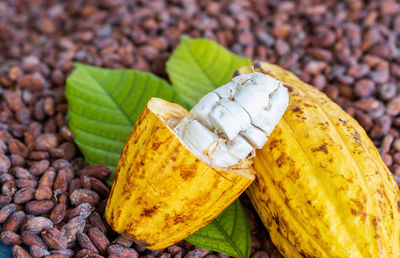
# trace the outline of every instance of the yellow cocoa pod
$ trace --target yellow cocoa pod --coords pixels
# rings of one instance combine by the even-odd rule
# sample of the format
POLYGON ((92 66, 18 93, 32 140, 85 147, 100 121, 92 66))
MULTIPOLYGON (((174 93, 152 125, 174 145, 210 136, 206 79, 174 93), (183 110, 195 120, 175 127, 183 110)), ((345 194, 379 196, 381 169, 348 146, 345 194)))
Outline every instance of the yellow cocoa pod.
POLYGON ((181 119, 189 114, 183 107, 154 97, 149 102, 136 123, 124 147, 116 170, 115 177, 105 213, 107 221, 115 231, 149 249, 157 250, 170 246, 190 235, 207 224, 218 215, 242 193, 251 183, 254 179, 254 171, 251 159, 245 160, 234 166, 227 169, 221 169, 212 167, 194 155, 190 149, 185 143, 172 129, 167 126, 167 121, 172 118, 181 119))
MULTIPOLYGON (((269 63, 255 63, 255 69, 279 79, 290 91, 290 100, 287 110, 262 150, 258 150, 254 159, 254 165, 256 172, 256 179, 247 192, 258 213, 269 232, 273 242, 285 257, 400 257, 400 197, 399 190, 390 172, 383 162, 376 148, 363 129, 358 123, 325 95, 311 86, 304 83, 291 73, 269 63)), ((250 68, 239 69, 239 73, 250 73, 250 68)))

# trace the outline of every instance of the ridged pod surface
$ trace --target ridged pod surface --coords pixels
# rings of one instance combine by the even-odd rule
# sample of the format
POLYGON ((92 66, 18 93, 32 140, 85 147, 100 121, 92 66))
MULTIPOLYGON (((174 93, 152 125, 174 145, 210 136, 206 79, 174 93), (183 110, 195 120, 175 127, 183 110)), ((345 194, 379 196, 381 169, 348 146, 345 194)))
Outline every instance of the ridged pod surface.
POLYGON ((244 161, 235 166, 225 170, 212 167, 192 154, 188 147, 166 123, 171 118, 181 119, 189 114, 182 106, 159 99, 153 98, 148 103, 133 129, 124 147, 117 167, 114 181, 105 212, 107 221, 115 231, 152 250, 162 249, 171 245, 190 235, 207 224, 235 200, 251 183, 254 179, 254 172, 251 160, 244 161))
MULTIPOLYGON (((269 63, 254 63, 255 69, 270 75, 282 81, 289 91, 290 97, 288 108, 263 149, 257 151, 254 163, 257 178, 247 191, 259 215, 269 232, 273 242, 285 257, 400 257, 399 247, 400 243, 400 197, 399 190, 390 172, 381 159, 375 146, 358 123, 324 94, 299 79, 291 73, 269 63)), ((250 73, 250 68, 239 69, 239 73, 250 73)))

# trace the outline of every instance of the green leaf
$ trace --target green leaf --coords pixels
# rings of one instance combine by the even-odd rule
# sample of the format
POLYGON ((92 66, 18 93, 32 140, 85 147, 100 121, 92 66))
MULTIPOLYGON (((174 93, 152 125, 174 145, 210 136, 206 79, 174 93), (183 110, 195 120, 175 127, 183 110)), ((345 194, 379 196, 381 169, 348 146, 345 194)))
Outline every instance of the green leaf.
MULTIPOLYGON (((126 69, 114 70, 104 69, 87 65, 75 63, 76 68, 67 80, 66 93, 68 104, 69 126, 74 137, 75 142, 82 152, 89 164, 104 164, 110 167, 114 171, 119 159, 124 144, 133 126, 150 98, 157 97, 187 106, 187 105, 176 91, 165 81, 149 73, 126 69)), ((112 184, 112 177, 110 177, 107 183, 112 184)))
POLYGON ((191 39, 187 37, 181 37, 181 42, 173 52, 166 66, 167 72, 173 85, 189 103, 191 105, 196 104, 199 99, 209 92, 226 83, 230 80, 234 72, 239 68, 243 66, 250 65, 251 60, 243 57, 238 56, 227 50, 218 44, 208 39, 191 39))
POLYGON ((185 239, 190 243, 200 247, 230 255, 236 257, 249 257, 251 249, 251 242, 248 222, 244 211, 238 199, 229 206, 225 211, 206 226, 200 230, 185 239))

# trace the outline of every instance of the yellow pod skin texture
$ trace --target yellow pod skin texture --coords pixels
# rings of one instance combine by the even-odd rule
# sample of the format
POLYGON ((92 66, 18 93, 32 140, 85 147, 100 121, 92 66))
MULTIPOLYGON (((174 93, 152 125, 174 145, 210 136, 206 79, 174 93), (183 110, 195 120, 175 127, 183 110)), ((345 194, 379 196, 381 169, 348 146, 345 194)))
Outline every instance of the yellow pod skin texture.
MULTIPOLYGON (((289 105, 283 117, 269 138, 267 143, 261 150, 257 150, 254 165, 256 172, 256 179, 247 192, 261 219, 268 230, 273 242, 285 257, 400 257, 400 197, 399 190, 390 172, 382 160, 376 148, 363 129, 357 122, 324 94, 299 79, 291 73, 271 64, 265 63, 254 63, 255 69, 268 74, 282 81, 289 91, 289 105)), ((246 67, 239 70, 239 73, 250 73, 250 69, 246 67)))
POLYGON ((243 192, 253 182, 255 172, 252 166, 252 159, 247 159, 232 167, 225 169, 212 167, 195 156, 190 149, 166 123, 171 118, 180 119, 190 114, 183 107, 154 97, 148 103, 132 130, 123 150, 116 170, 115 177, 105 213, 107 221, 115 231, 149 249, 156 250, 165 248, 180 241, 206 225, 217 216, 243 192))

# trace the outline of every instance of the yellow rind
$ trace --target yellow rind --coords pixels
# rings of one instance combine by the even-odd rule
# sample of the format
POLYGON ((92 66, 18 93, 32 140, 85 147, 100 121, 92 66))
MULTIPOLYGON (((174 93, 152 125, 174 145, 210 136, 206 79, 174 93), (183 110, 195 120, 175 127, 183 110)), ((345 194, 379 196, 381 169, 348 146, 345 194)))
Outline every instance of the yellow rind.
POLYGON ((149 249, 157 250, 170 246, 190 235, 202 227, 206 225, 236 199, 250 184, 254 179, 254 171, 249 161, 242 164, 243 168, 218 169, 210 166, 193 155, 188 148, 171 129, 167 127, 166 122, 170 117, 181 118, 188 115, 187 111, 178 105, 154 98, 149 101, 134 127, 125 145, 117 167, 114 181, 105 214, 108 222, 115 231, 133 240, 149 249))
MULTIPOLYGON (((266 63, 255 63, 255 69, 279 79, 289 89, 290 97, 288 108, 263 149, 257 151, 254 163, 257 178, 247 191, 261 219, 268 230, 272 240, 282 254, 287 257, 400 257, 400 195, 398 187, 375 147, 361 126, 351 117, 325 95, 311 86, 300 81, 295 75, 276 66, 266 63)), ((251 73, 250 67, 239 69, 239 73, 251 73)))

